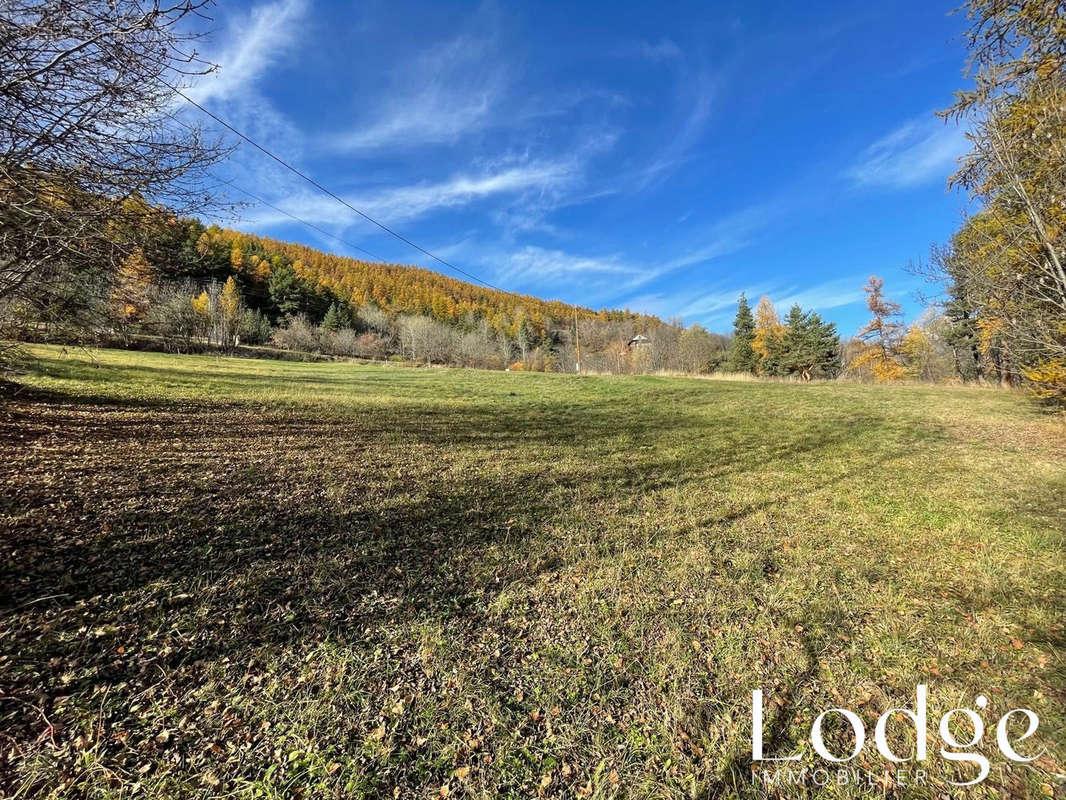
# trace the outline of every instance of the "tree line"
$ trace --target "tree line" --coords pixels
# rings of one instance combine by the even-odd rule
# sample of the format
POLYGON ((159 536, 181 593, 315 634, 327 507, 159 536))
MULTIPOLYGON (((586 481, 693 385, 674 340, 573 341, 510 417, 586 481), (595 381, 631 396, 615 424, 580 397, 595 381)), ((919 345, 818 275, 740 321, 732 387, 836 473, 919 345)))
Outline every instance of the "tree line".
POLYGON ((840 340, 834 323, 826 323, 814 311, 805 311, 798 305, 792 306, 783 323, 771 300, 766 295, 761 298, 753 314, 744 294, 739 299, 727 364, 730 371, 773 377, 795 376, 805 380, 816 378, 835 378, 840 374, 842 366, 840 340))
POLYGON ((804 325, 802 312, 794 308, 783 324, 766 297, 753 313, 741 297, 729 359, 731 369, 759 374, 843 375, 881 381, 910 379, 996 382, 1005 385, 1025 384, 1038 397, 1066 406, 1066 16, 1061 3, 1042 0, 970 0, 964 8, 970 24, 965 35, 970 53, 967 71, 974 87, 959 92, 941 116, 966 124, 971 148, 949 183, 967 192, 977 208, 946 244, 933 246, 929 259, 910 267, 934 286, 925 315, 905 326, 899 304, 886 298, 882 280, 873 276, 865 288, 871 320, 839 350, 839 359, 830 358, 829 333, 815 316, 804 325))
POLYGON ((823 321, 818 314, 793 305, 783 322, 769 297, 763 296, 753 312, 745 296, 740 295, 730 346, 722 367, 728 371, 767 377, 841 379, 878 382, 917 381, 938 383, 976 380, 973 359, 983 358, 970 339, 959 336, 955 320, 942 309, 932 305, 911 324, 905 324, 901 305, 885 296, 883 279, 872 275, 863 288, 870 319, 851 337, 843 339, 838 335, 834 324, 823 321))
POLYGON ((137 220, 138 228, 126 235, 134 243, 112 269, 72 273, 53 282, 53 291, 30 302, 15 300, 0 304, 8 330, 23 340, 82 341, 161 348, 182 352, 212 349, 234 352, 239 346, 269 346, 298 353, 508 369, 574 371, 580 362, 585 370, 620 373, 653 371, 710 372, 722 363, 728 339, 701 328, 628 311, 591 309, 478 287, 419 268, 362 261, 181 218, 136 196, 124 201, 126 218, 137 220), (639 334, 648 344, 630 346, 639 334))
MULTIPOLYGON (((195 51, 209 0, 180 0, 162 5, 129 0, 11 0, 0 15, 0 271, 0 343, 37 338, 163 345, 173 349, 233 348, 237 342, 274 345, 295 350, 523 368, 566 369, 580 361, 591 369, 630 371, 657 368, 702 371, 720 362, 723 337, 623 311, 596 311, 473 286, 429 271, 392 264, 369 264, 294 245, 200 224, 194 217, 217 212, 222 204, 210 191, 209 169, 227 156, 227 147, 196 125, 174 119, 180 91, 215 68, 195 51), (639 332, 652 346, 628 346, 639 332)), ((0 344, 0 366, 10 358, 11 348, 0 344)))
POLYGON ((965 379, 1027 385, 1040 397, 1066 405, 1066 115, 1066 14, 1060 1, 1028 0, 1006 3, 995 0, 969 0, 969 27, 966 36, 970 49, 969 74, 975 86, 957 93, 954 104, 941 115, 967 123, 971 148, 951 182, 969 193, 977 208, 945 245, 933 247, 929 260, 912 268, 939 288, 936 300, 946 320, 946 334, 959 356, 958 371, 965 379))

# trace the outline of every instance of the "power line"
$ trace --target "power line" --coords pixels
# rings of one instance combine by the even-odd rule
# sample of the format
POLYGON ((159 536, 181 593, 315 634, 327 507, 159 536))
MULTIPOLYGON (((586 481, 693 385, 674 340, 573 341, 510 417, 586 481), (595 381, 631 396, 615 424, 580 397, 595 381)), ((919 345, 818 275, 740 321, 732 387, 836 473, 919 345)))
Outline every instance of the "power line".
POLYGON ((257 202, 319 233, 358 251, 379 262, 386 262, 382 258, 359 246, 337 235, 274 205, 250 191, 239 186, 232 182, 217 178, 221 183, 233 188, 257 202))
POLYGON ((234 134, 267 156, 358 215, 397 239, 456 272, 491 289, 506 293, 506 291, 438 256, 424 248, 360 210, 312 178, 273 153, 191 98, 179 89, 172 87, 176 93, 190 104, 234 134))
MULTIPOLYGON (((368 256, 376 261, 387 263, 385 259, 372 253, 368 250, 287 211, 273 204, 249 190, 235 184, 234 180, 226 180, 216 175, 211 176, 220 183, 238 191, 260 204, 269 208, 325 236, 333 239, 368 256)), ((172 121, 188 130, 194 130, 175 115, 169 115, 172 121)))

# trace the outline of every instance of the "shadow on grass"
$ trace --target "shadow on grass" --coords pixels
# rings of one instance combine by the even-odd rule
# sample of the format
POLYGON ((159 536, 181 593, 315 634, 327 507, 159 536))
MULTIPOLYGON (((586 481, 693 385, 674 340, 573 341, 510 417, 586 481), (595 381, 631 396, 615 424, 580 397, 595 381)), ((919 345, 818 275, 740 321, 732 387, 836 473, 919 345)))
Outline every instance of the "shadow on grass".
MULTIPOLYGON (((727 415, 714 422, 670 408, 636 409, 623 399, 570 408, 546 403, 536 409, 471 403, 462 408, 383 407, 370 414, 317 419, 253 405, 213 402, 177 403, 38 393, 23 398, 0 428, 6 452, 0 513, 10 521, 0 549, 0 617, 4 622, 2 694, 11 702, 0 704, 0 726, 21 759, 44 746, 42 719, 58 718, 57 699, 74 696, 90 710, 101 686, 111 687, 121 705, 178 670, 193 682, 209 662, 249 663, 271 650, 338 640, 369 653, 386 633, 418 620, 476 632, 501 592, 556 568, 552 554, 571 525, 596 518, 599 503, 619 505, 668 487, 699 491, 707 480, 724 481, 757 465, 727 415), (703 441, 697 457, 685 453, 685 444, 703 441), (666 457, 657 447, 666 442, 678 452, 666 457), (499 464, 513 458, 513 471, 499 464)), ((799 427, 760 442, 759 463, 824 459, 856 434, 853 426, 799 427)), ((908 446, 885 437, 889 444, 840 472, 838 482, 907 454, 908 446)), ((732 510, 709 524, 725 525, 767 508, 771 499, 732 510)), ((781 713, 771 722, 769 747, 783 747, 791 717, 781 713)), ((17 767, 0 760, 0 787, 17 767)), ((818 662, 811 651, 811 671, 792 690, 802 692, 818 662)), ((857 421, 874 430, 884 423, 872 415, 857 421)), ((736 759, 725 772, 742 774, 746 765, 736 759)))

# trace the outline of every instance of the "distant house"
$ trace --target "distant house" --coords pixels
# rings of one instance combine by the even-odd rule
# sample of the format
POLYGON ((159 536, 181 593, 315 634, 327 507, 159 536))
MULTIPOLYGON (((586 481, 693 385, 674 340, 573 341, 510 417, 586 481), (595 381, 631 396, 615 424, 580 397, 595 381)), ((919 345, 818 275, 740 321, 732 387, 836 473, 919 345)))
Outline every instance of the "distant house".
POLYGON ((627 342, 627 348, 631 351, 646 348, 651 346, 651 340, 642 334, 638 334, 627 342))

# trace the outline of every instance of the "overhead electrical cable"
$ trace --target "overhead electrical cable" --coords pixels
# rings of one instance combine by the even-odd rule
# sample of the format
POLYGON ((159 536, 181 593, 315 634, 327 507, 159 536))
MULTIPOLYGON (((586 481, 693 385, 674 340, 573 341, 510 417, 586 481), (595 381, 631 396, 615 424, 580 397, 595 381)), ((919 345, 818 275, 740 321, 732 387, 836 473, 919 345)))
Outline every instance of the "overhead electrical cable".
POLYGON ((505 290, 454 264, 440 257, 362 211, 308 175, 292 165, 263 146, 216 114, 194 100, 178 88, 170 87, 180 96, 193 106, 241 139, 337 202, 395 238, 450 269, 486 287, 499 292, 510 293, 505 290))
POLYGON ((279 213, 293 220, 318 233, 356 250, 376 261, 385 262, 385 260, 362 247, 346 240, 346 239, 279 207, 274 205, 256 194, 236 184, 232 181, 216 178, 222 183, 242 193, 258 203, 279 213))

